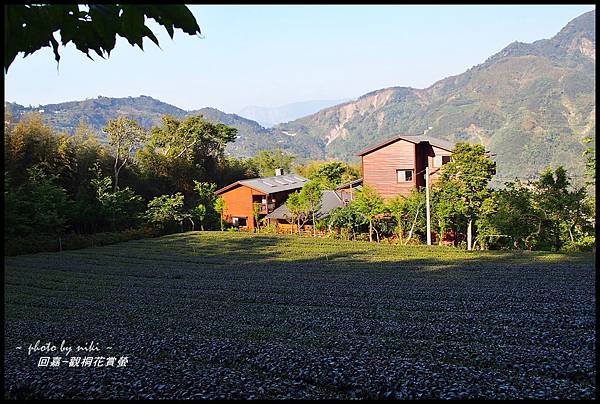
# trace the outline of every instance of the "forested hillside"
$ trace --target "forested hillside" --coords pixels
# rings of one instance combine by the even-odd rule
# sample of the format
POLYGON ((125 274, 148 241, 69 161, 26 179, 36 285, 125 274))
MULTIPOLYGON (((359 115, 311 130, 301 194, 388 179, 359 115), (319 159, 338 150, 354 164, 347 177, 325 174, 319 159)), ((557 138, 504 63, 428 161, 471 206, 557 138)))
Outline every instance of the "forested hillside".
POLYGON ((371 92, 352 102, 326 109, 312 115, 278 126, 281 130, 296 133, 295 139, 310 138, 322 148, 323 156, 347 159, 362 148, 398 133, 417 135, 426 132, 430 135, 454 141, 465 141, 482 143, 497 155, 499 177, 526 177, 537 173, 541 167, 563 164, 575 175, 580 175, 584 137, 595 135, 595 12, 589 12, 573 20, 554 37, 529 44, 514 42, 488 60, 462 74, 444 79, 425 89, 394 87, 371 92))

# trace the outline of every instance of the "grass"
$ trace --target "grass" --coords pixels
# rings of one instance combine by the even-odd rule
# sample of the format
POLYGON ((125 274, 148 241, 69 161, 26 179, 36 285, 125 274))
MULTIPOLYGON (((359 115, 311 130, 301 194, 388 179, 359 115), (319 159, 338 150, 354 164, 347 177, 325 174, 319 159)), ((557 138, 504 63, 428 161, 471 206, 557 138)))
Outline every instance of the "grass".
POLYGON ((221 232, 191 232, 80 250, 5 257, 5 389, 15 398, 27 396, 81 398, 89 397, 146 398, 275 398, 298 397, 339 398, 427 397, 434 398, 473 397, 517 398, 536 397, 588 398, 595 396, 594 329, 594 254, 559 254, 535 252, 469 252, 441 246, 399 246, 302 237, 221 232), (91 394, 85 386, 97 384, 98 369, 38 369, 36 359, 14 348, 38 341, 96 341, 131 359, 127 375, 137 381, 135 387, 107 388, 106 380, 119 384, 125 375, 107 368, 101 383, 91 394))

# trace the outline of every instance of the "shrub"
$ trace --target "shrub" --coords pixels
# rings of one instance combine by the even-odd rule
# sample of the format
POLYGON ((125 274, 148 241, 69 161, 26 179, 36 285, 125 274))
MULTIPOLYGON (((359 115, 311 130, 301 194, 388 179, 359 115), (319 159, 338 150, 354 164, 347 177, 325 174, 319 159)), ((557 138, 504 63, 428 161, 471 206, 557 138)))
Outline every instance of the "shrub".
POLYGON ((45 235, 40 235, 25 237, 18 237, 5 240, 4 252, 6 256, 10 256, 35 253, 44 252, 54 252, 62 250, 71 250, 112 244, 132 240, 157 236, 159 233, 149 228, 143 228, 141 229, 130 229, 120 232, 110 232, 90 234, 86 235, 82 234, 65 234, 61 238, 45 235))
POLYGON ((277 225, 278 224, 274 223, 270 222, 272 223, 268 223, 261 227, 261 232, 263 233, 274 234, 278 232, 277 225))
POLYGON ((595 250, 595 236, 591 235, 592 236, 585 236, 582 238, 573 242, 569 241, 563 245, 560 251, 561 252, 569 253, 574 252, 580 252, 591 251, 595 250))

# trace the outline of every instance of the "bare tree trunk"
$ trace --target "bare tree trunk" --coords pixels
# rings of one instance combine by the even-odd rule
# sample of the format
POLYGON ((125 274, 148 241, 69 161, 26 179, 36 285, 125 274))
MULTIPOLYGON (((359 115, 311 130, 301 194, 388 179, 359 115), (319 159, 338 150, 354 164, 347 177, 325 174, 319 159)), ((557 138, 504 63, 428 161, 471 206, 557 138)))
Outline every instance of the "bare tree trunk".
POLYGON ((568 226, 570 227, 568 228, 571 241, 572 242, 574 242, 574 239, 572 231, 572 227, 574 227, 574 225, 570 225, 572 226, 568 226))
POLYGON ((369 240, 370 242, 374 241, 372 239, 372 220, 369 220, 369 240))
POLYGON ((472 250, 472 218, 469 218, 468 222, 467 231, 467 250, 470 251, 472 250))
POLYGON ((114 166, 115 176, 114 191, 115 193, 118 189, 118 178, 120 169, 118 167, 118 160, 116 157, 114 166))
POLYGON ((418 205, 414 220, 413 221, 409 234, 405 243, 403 244, 406 245, 407 245, 411 238, 415 227, 418 216, 418 215, 420 208, 421 205, 418 205))

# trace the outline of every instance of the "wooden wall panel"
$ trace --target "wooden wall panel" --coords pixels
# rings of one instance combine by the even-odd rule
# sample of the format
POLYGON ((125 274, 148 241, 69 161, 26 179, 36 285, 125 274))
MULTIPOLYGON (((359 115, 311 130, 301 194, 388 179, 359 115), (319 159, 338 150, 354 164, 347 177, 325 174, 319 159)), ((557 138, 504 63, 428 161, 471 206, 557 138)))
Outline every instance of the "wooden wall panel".
POLYGON ((413 174, 413 182, 398 183, 396 169, 415 169, 415 144, 404 140, 400 140, 387 146, 381 148, 366 155, 362 156, 363 184, 372 187, 377 190, 382 197, 386 198, 391 198, 401 195, 406 195, 410 194, 411 189, 415 187, 415 177, 413 174))
POLYGON ((432 147, 433 155, 430 154, 428 158, 428 163, 431 168, 432 171, 437 169, 437 171, 430 176, 431 181, 432 183, 438 180, 441 174, 441 170, 438 170, 439 167, 434 165, 434 160, 435 156, 451 156, 452 152, 433 146, 432 147))
POLYGON ((253 196, 256 195, 266 195, 265 194, 248 187, 241 185, 225 192, 221 195, 225 201, 225 208, 223 213, 223 217, 226 222, 232 223, 232 217, 247 217, 247 223, 249 231, 254 229, 253 210, 253 196))

